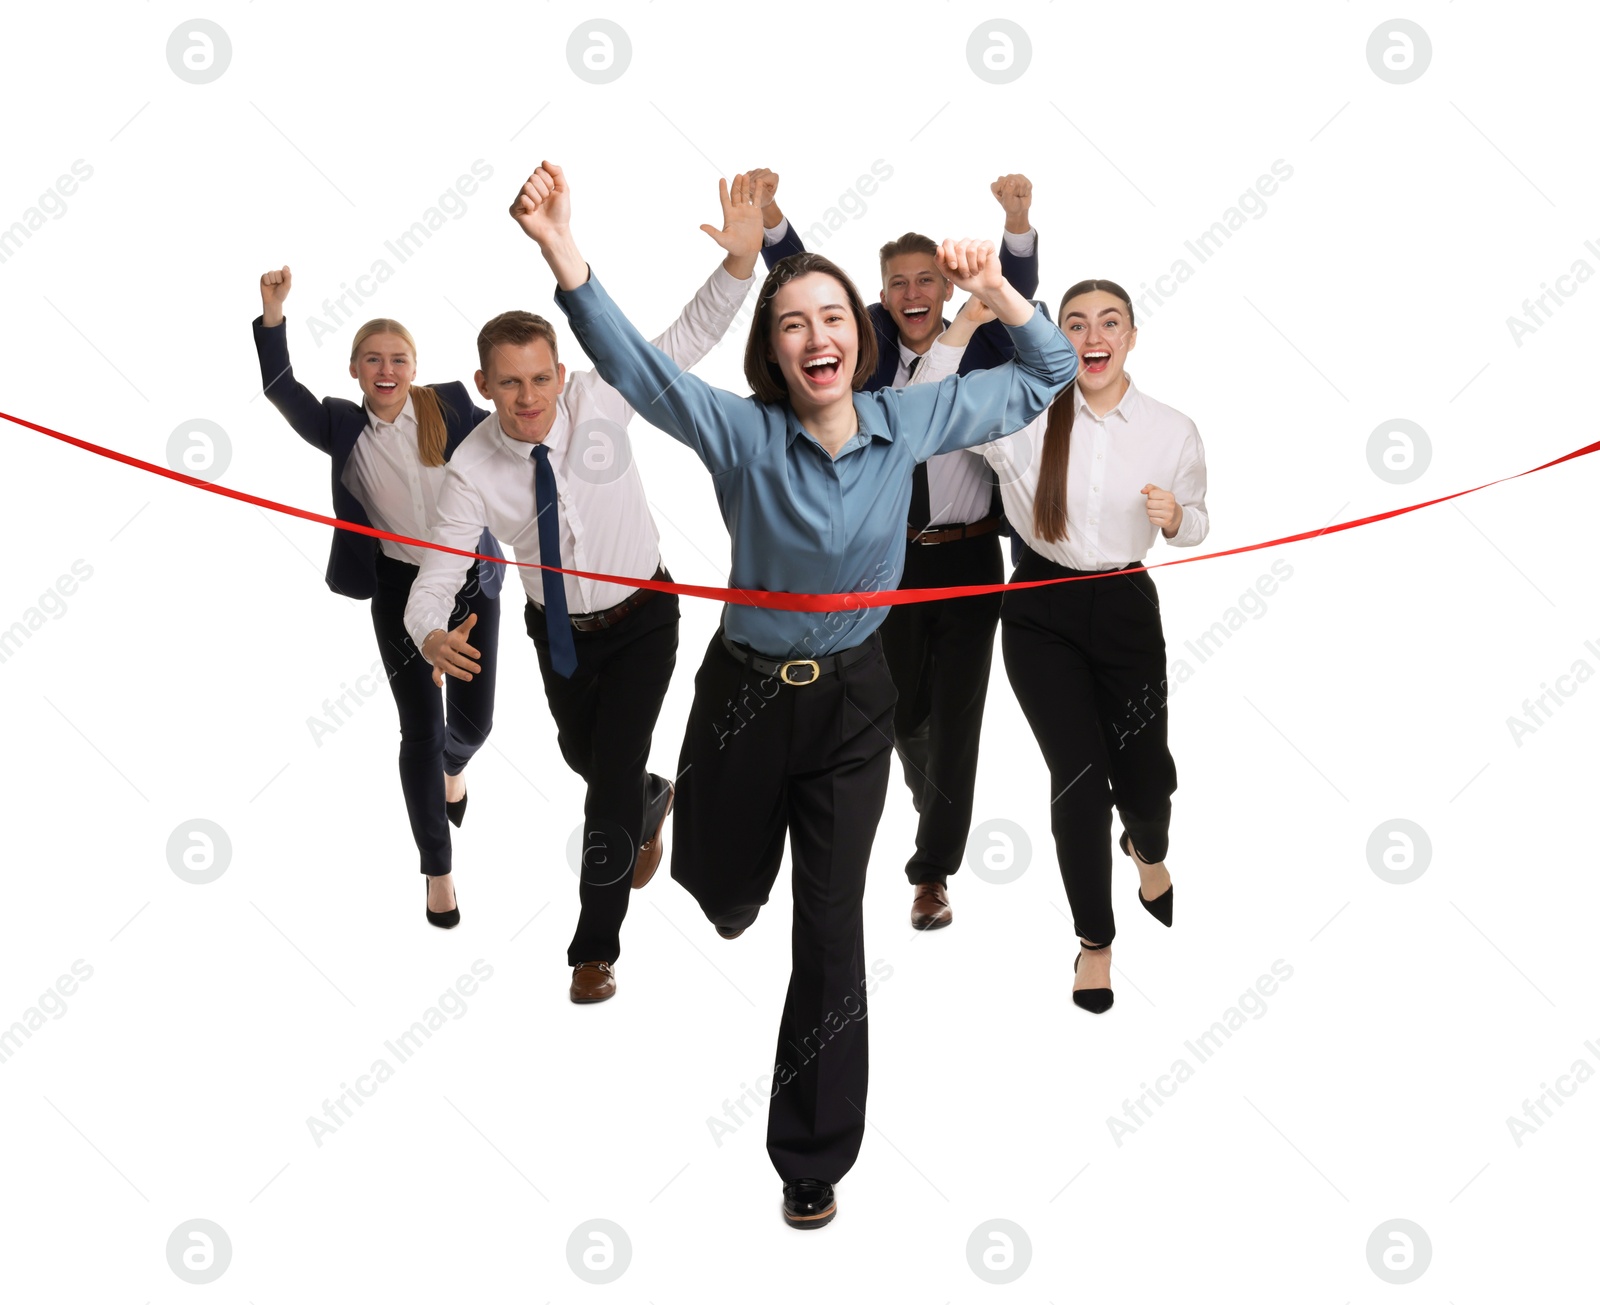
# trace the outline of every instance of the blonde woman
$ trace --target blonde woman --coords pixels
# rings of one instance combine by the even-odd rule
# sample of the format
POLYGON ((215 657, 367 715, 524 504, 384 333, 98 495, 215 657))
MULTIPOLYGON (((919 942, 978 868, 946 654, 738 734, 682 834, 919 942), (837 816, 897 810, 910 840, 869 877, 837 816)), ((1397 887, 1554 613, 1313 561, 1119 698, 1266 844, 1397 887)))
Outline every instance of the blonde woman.
MULTIPOLYGON (((290 364, 283 305, 292 285, 288 266, 261 275, 262 315, 252 323, 265 395, 305 441, 330 456, 334 516, 419 540, 428 538, 445 464, 461 440, 489 414, 473 404, 459 381, 431 387, 414 383, 417 353, 412 335, 394 319, 374 319, 355 332, 348 371, 360 388, 363 403, 332 397, 318 399, 295 378, 290 364)), ((349 598, 370 598, 374 633, 400 717, 399 773, 421 871, 428 879, 426 920, 442 929, 456 926, 460 917, 453 886, 450 823, 461 825, 467 803, 464 767, 487 738, 492 725, 502 563, 475 562, 457 596, 450 625, 469 631, 482 670, 467 679, 451 678, 441 700, 439 677, 411 642, 403 623, 405 605, 425 550, 348 531, 335 530, 326 577, 330 589, 349 598)), ((500 557, 495 538, 486 530, 475 551, 500 557)))

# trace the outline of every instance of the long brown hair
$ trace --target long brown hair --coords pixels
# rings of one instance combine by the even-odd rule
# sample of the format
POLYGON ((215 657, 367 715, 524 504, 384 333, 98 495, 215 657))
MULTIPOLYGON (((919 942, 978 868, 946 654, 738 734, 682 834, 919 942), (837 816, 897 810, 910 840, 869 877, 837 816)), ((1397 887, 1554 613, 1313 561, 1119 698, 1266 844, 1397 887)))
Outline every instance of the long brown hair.
MULTIPOLYGON (((1067 469, 1071 435, 1077 404, 1077 383, 1075 378, 1055 396, 1048 411, 1034 510, 1034 534, 1046 542, 1057 542, 1067 537, 1067 469)), ((1077 282, 1065 292, 1058 308, 1058 322, 1067 302, 1080 295, 1095 291, 1105 292, 1121 300, 1124 306, 1129 330, 1135 329, 1134 315, 1128 293, 1117 283, 1102 279, 1091 279, 1077 282)))
MULTIPOLYGON (((413 383, 407 390, 412 400, 418 428, 417 437, 419 458, 423 466, 444 466, 448 432, 439 397, 433 388, 413 383)), ((368 321, 357 331, 352 347, 350 360, 353 365, 364 341, 374 334, 389 333, 402 338, 410 349, 414 360, 417 353, 415 342, 409 331, 394 319, 381 318, 368 321)))
POLYGON ((876 334, 871 318, 855 285, 837 265, 822 255, 807 251, 785 257, 772 268, 759 291, 756 309, 747 340, 744 364, 745 375, 755 398, 763 402, 780 403, 789 398, 787 384, 778 365, 766 358, 775 296, 784 285, 804 275, 820 272, 833 278, 843 287, 854 318, 858 337, 857 362, 852 377, 852 390, 859 390, 872 376, 878 361, 876 334))

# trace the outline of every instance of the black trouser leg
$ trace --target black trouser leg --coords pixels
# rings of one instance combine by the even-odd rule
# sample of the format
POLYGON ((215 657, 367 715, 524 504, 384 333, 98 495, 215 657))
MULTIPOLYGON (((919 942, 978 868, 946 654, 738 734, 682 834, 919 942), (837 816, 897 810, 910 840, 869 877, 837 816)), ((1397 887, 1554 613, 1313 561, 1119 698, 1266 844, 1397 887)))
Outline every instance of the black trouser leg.
POLYGON ((1148 864, 1164 860, 1167 853, 1172 794, 1177 785, 1175 764, 1168 747, 1167 660, 1156 585, 1146 571, 1088 583, 1105 586, 1097 600, 1094 644, 1098 710, 1103 729, 1114 802, 1134 847, 1148 864))
POLYGON ((579 883, 580 917, 566 957, 571 966, 586 961, 616 961, 620 953, 620 927, 628 909, 633 867, 641 839, 646 797, 646 771, 653 730, 673 672, 678 639, 679 607, 677 595, 657 593, 617 625, 603 631, 574 631, 578 665, 570 679, 551 670, 544 614, 528 603, 524 622, 536 649, 548 704, 557 726, 559 746, 568 765, 586 781, 583 846, 579 883))
POLYGON ((500 623, 499 593, 491 598, 481 593, 476 568, 458 595, 456 611, 452 615, 452 627, 473 613, 478 617, 468 642, 479 651, 481 670, 469 682, 448 676, 445 683, 445 733, 443 753, 443 772, 450 775, 458 775, 486 741, 492 729, 498 661, 497 653, 500 623))
POLYGON ((498 600, 483 597, 474 573, 456 597, 450 629, 476 610, 480 617, 471 637, 483 670, 470 683, 447 677, 453 719, 458 698, 462 701, 460 733, 453 735, 446 727, 444 696, 432 680, 432 668, 406 633, 402 617, 418 568, 380 553, 376 561, 378 586, 371 603, 371 619, 400 720, 401 739, 398 767, 410 825, 419 852, 421 872, 432 876, 452 873, 451 841, 445 804, 443 772, 450 760, 459 760, 456 774, 487 737, 492 721, 497 648, 498 600))
MULTIPOLYGON (((885 653, 900 698, 895 711, 895 742, 919 817, 915 852, 905 867, 910 883, 943 882, 962 865, 971 822, 983 714, 1002 595, 994 594, 893 607, 882 627, 885 653)), ((900 588, 929 588, 1001 582, 1003 569, 999 536, 992 534, 936 545, 909 545, 900 588)))
POLYGON ((867 1008, 861 906, 867 863, 888 784, 895 689, 881 652, 807 686, 784 686, 748 671, 714 639, 699 673, 684 749, 684 780, 674 821, 673 877, 690 890, 711 920, 733 925, 766 900, 780 863, 785 830, 789 833, 793 867, 792 972, 779 1031, 767 1139, 768 1153, 783 1180, 814 1178, 835 1183, 853 1165, 864 1134, 867 1084, 867 1008))
MULTIPOLYGON (((1051 827, 1078 936, 1093 942, 1110 942, 1116 933, 1111 900, 1110 816, 1114 800, 1141 856, 1150 861, 1165 858, 1171 794, 1176 786, 1175 768, 1166 745, 1165 650, 1154 586, 1146 573, 1110 575, 1006 595, 1002 613, 1002 647, 1009 678, 1051 772, 1051 827)), ((1013 578, 1021 581, 1073 574, 1029 552, 1013 578)))

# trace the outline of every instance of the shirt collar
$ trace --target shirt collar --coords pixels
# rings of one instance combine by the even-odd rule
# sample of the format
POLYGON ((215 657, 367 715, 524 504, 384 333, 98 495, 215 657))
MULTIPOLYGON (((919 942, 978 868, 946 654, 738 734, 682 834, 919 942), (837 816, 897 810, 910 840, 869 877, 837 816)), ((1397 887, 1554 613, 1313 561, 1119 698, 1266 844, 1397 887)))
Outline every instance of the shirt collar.
POLYGON ((1138 392, 1131 373, 1125 373, 1128 384, 1126 390, 1116 404, 1102 416, 1094 414, 1079 386, 1077 392, 1077 401, 1079 410, 1093 419, 1105 423, 1114 415, 1120 416, 1124 423, 1132 422, 1138 401, 1138 392))
POLYGON ((541 443, 549 450, 552 456, 558 454, 564 445, 570 425, 564 400, 558 400, 556 418, 542 443, 515 439, 506 434, 496 414, 494 418, 495 433, 503 448, 525 460, 532 460, 534 450, 541 443))
MULTIPOLYGON (((890 444, 894 437, 879 406, 862 392, 857 392, 852 396, 858 424, 858 433, 840 449, 841 454, 856 446, 866 438, 874 438, 890 444)), ((815 437, 804 431, 792 407, 786 404, 786 446, 791 446, 803 432, 815 442, 815 437)))
POLYGON ((363 403, 369 424, 376 429, 381 426, 390 426, 399 427, 408 422, 413 430, 416 426, 416 419, 412 398, 408 390, 407 397, 401 410, 393 422, 385 422, 378 418, 371 408, 369 404, 363 403))

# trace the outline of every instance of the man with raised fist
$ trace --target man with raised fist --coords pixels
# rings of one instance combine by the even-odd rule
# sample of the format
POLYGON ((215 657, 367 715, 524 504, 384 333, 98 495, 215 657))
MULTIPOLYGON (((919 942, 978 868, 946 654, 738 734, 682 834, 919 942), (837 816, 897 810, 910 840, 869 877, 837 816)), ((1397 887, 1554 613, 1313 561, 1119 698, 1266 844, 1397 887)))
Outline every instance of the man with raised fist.
MULTIPOLYGON (((614 996, 621 927, 631 887, 644 887, 660 862, 673 784, 646 770, 654 727, 674 669, 680 609, 676 595, 540 569, 548 566, 620 576, 670 578, 660 560, 659 536, 626 432, 635 408, 593 371, 568 373, 558 358, 556 333, 547 319, 521 311, 499 314, 479 332, 477 388, 495 412, 472 431, 453 458, 439 498, 435 543, 467 549, 486 525, 514 551, 520 570, 527 598, 525 625, 534 644, 563 759, 586 782, 578 926, 568 950, 572 1002, 599 1002, 614 996)), ((721 184, 723 227, 703 226, 727 255, 675 322, 652 342, 683 368, 695 364, 723 337, 750 287, 762 233, 760 213, 742 176, 721 184)), ((433 550, 423 565, 406 610, 406 626, 439 677, 469 678, 479 670, 465 634, 447 629, 448 598, 457 588, 468 559, 433 550)))

